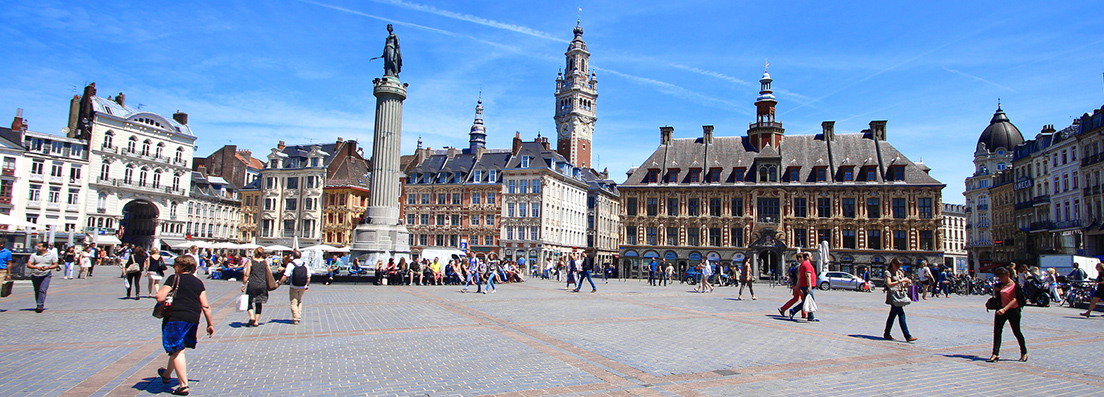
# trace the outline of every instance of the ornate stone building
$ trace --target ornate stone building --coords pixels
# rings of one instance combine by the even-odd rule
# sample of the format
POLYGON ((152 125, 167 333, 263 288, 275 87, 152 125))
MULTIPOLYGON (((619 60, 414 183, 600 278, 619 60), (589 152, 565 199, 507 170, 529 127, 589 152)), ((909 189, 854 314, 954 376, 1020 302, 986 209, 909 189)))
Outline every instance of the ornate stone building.
POLYGON ((968 239, 967 248, 971 272, 976 272, 984 266, 994 263, 993 254, 994 245, 991 204, 992 200, 989 190, 994 185, 994 174, 1012 167, 1013 149, 1024 142, 1022 134, 1009 120, 1004 111, 999 107, 992 118, 988 127, 984 130, 979 138, 974 155, 975 173, 965 180, 965 192, 968 221, 968 239))
POLYGON ((616 184, 609 179, 607 170, 599 173, 591 169, 584 169, 582 175, 588 186, 587 197, 587 239, 586 250, 594 259, 596 264, 615 263, 619 252, 623 224, 621 220, 622 212, 620 194, 616 184))
POLYGON ((856 133, 836 134, 833 122, 824 122, 822 134, 785 136, 782 122, 776 120, 771 76, 764 72, 756 105, 757 117, 744 136, 714 136, 714 126, 704 126, 700 138, 674 138, 674 127, 661 127, 660 145, 639 167, 629 170, 627 181, 618 187, 624 204, 624 243, 621 248, 621 270, 632 276, 652 257, 673 261, 680 271, 708 259, 729 263, 749 256, 759 277, 781 274, 798 249, 812 250, 820 240, 830 243, 830 269, 854 272, 869 265, 877 276, 886 263, 895 257, 911 265, 923 260, 941 263, 941 189, 945 186, 928 175, 929 168, 908 159, 887 141, 886 121, 871 121, 869 129, 856 133))
POLYGON ((239 150, 236 145, 226 145, 206 157, 197 157, 193 159, 193 169, 196 170, 201 166, 205 167, 207 175, 220 177, 232 184, 235 188, 239 189, 259 178, 261 170, 266 167, 264 162, 251 156, 250 150, 239 150))
POLYGON ((403 171, 407 175, 404 185, 404 210, 405 222, 410 235, 411 254, 418 257, 424 248, 437 247, 460 248, 463 240, 481 258, 500 257, 499 236, 503 168, 510 160, 512 153, 509 149, 485 149, 486 131, 482 116, 483 109, 481 101, 477 103, 475 118, 469 132, 469 149, 446 148, 441 150, 422 148, 421 140, 414 155, 403 157, 403 171))
POLYGON ((344 141, 339 137, 333 154, 328 160, 325 184, 323 191, 323 211, 324 215, 322 235, 324 244, 342 247, 352 244, 353 230, 365 215, 368 202, 369 183, 368 179, 369 167, 368 161, 364 159, 356 141, 344 141))
POLYGON ((187 205, 187 219, 186 234, 194 238, 210 241, 225 242, 237 242, 239 238, 239 228, 241 216, 241 201, 238 189, 221 177, 205 175, 206 168, 201 166, 198 170, 191 173, 190 200, 187 205))
POLYGON ((90 149, 88 163, 97 169, 91 171, 86 208, 88 232, 110 235, 119 234, 122 242, 148 246, 158 239, 165 243, 182 242, 186 231, 186 221, 183 211, 189 199, 191 168, 195 139, 189 127, 187 113, 176 112, 169 118, 127 106, 122 93, 114 97, 103 98, 96 95, 95 83, 85 87, 83 95, 72 99, 68 129, 70 137, 88 141, 90 149))

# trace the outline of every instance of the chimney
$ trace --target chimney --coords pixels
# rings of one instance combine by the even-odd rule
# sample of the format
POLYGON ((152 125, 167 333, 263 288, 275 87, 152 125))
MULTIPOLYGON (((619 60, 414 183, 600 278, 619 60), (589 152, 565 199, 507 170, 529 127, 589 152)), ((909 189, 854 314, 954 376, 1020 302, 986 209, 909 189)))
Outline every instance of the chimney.
POLYGON ((285 141, 279 141, 277 148, 279 151, 283 151, 286 147, 286 145, 285 141))
POLYGON ((515 155, 518 153, 522 145, 522 140, 520 137, 520 132, 516 132, 515 136, 513 139, 512 153, 515 155))
POLYGON ((342 137, 337 137, 337 138, 336 142, 340 144, 341 143, 344 141, 342 137))
POLYGON ((674 128, 669 126, 665 126, 660 128, 661 132, 661 145, 669 145, 673 134, 674 128))
POLYGON ((251 155, 251 151, 247 149, 243 149, 238 151, 239 154, 248 161, 252 156, 251 155))
POLYGON ((886 128, 887 120, 872 120, 869 124, 874 140, 886 141, 886 128))
POLYGON ((22 132, 26 131, 27 125, 25 121, 22 116, 23 112, 23 108, 17 108, 16 116, 15 116, 11 125, 11 130, 14 132, 22 132))
POLYGON ((602 179, 609 179, 609 177, 608 168, 604 168, 600 175, 602 179))
POLYGON ((834 125, 835 121, 822 121, 822 132, 823 140, 830 141, 834 140, 834 125))
POLYGON ((703 143, 708 145, 713 143, 713 134, 714 126, 710 125, 703 125, 703 143))
POLYGON ((208 175, 207 172, 206 166, 204 165, 199 165, 197 169, 197 170, 201 175, 206 176, 208 175))
POLYGON ((125 106, 125 95, 121 92, 115 97, 114 101, 121 106, 125 106))
POLYGON ((173 119, 177 122, 183 125, 187 125, 188 123, 188 114, 186 113, 180 112, 178 109, 173 115, 173 119))
POLYGON ((455 158, 457 154, 461 153, 460 152, 457 148, 453 147, 448 147, 446 151, 446 157, 450 159, 455 158))
POLYGON ((550 151, 550 145, 549 141, 547 137, 544 137, 540 139, 541 143, 544 148, 545 151, 550 151))
POLYGON ((71 100, 67 127, 68 131, 67 136, 71 138, 75 138, 78 136, 77 127, 79 116, 81 98, 77 95, 75 95, 71 100))

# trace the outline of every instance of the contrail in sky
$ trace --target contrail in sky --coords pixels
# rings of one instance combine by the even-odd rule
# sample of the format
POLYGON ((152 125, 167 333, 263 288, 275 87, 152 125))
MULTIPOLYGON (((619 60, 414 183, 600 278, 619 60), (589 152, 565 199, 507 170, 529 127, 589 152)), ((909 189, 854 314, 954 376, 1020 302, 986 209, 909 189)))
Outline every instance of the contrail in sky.
POLYGON ((507 30, 543 39, 564 43, 569 43, 569 41, 541 31, 518 25, 510 24, 487 19, 468 14, 464 14, 440 9, 432 6, 413 3, 400 0, 371 0, 378 3, 392 5, 433 14, 445 17, 474 23, 490 27, 507 30))
POLYGON ((944 70, 949 72, 973 79, 1008 91, 1016 92, 1016 90, 1006 86, 998 84, 980 77, 963 72, 954 69, 943 67, 944 70))
POLYGON ((750 113, 743 104, 706 95, 701 94, 673 84, 653 79, 622 73, 614 70, 602 68, 591 67, 607 73, 622 77, 631 81, 652 86, 661 92, 677 97, 695 100, 702 104, 723 105, 721 107, 727 110, 733 110, 750 115, 750 113))

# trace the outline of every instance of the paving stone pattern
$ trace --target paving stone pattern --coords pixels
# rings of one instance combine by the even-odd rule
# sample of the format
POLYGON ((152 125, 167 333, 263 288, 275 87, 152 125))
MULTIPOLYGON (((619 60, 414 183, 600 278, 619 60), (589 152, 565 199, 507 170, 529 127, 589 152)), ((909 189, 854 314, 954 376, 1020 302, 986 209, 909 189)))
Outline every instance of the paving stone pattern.
MULTIPOLYGON (((1010 330, 1005 329, 1001 363, 986 363, 992 340, 992 314, 983 310, 984 297, 932 298, 906 307, 910 329, 920 340, 914 343, 881 340, 888 308, 881 293, 817 291, 820 323, 781 318, 774 309, 791 296, 787 289, 757 283, 758 300, 736 300, 737 288, 720 286, 712 293, 696 293, 684 283, 655 288, 636 280, 597 281, 599 293, 566 291, 562 283, 540 280, 500 285, 494 294, 461 293, 458 286, 377 286, 366 283, 313 284, 305 296, 304 323, 292 326, 286 286, 272 292, 259 328, 245 327, 246 314, 236 311, 240 282, 207 280, 206 285, 216 320, 216 337, 201 339, 197 349, 186 352, 193 395, 369 395, 373 396, 582 395, 750 396, 833 395, 1098 395, 1104 384, 1104 317, 1081 318, 1073 308, 1025 308, 1023 324, 1032 360, 1018 363, 1018 348, 1010 330)), ((160 322, 149 315, 154 300, 123 300, 122 280, 106 268, 89 280, 53 279, 45 313, 34 314, 30 283, 17 283, 14 294, 0 301, 0 396, 92 395, 99 396, 167 394, 170 388, 157 381, 155 370, 167 361, 160 345, 160 322)), ((903 338, 895 323, 893 336, 903 338)))

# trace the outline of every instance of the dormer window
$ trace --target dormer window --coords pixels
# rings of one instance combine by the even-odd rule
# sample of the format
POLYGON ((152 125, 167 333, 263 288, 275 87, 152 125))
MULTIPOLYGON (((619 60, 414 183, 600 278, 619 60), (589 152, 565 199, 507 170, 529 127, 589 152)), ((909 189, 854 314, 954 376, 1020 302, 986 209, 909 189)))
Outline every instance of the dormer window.
POLYGON ((310 161, 310 166, 313 167, 319 167, 320 161, 320 159, 318 158, 311 158, 310 161))
POLYGON ((482 180, 482 170, 475 170, 473 171, 473 175, 472 182, 475 183, 480 183, 482 180))
POLYGON ((665 182, 670 183, 678 183, 679 169, 675 168, 673 169, 669 169, 666 178, 665 177, 665 182))
POLYGON ((820 167, 815 167, 814 171, 815 175, 815 182, 825 182, 827 179, 827 166, 818 166, 820 167))
POLYGON ((701 173, 701 169, 697 168, 695 168, 690 170, 689 177, 689 182, 693 183, 697 183, 700 182, 701 173))
POLYGON ((874 166, 866 166, 861 169, 859 180, 862 181, 877 181, 877 168, 874 166))
POLYGON ((853 166, 845 166, 841 168, 840 177, 842 181, 854 181, 854 175, 853 166))
POLYGON ((778 178, 778 172, 777 168, 773 165, 764 165, 759 167, 759 182, 777 182, 778 178))
POLYGON ((523 168, 529 168, 531 159, 531 156, 522 156, 520 160, 520 167, 523 168))
POLYGON ((646 175, 644 181, 644 183, 657 183, 659 174, 659 170, 657 169, 650 169, 646 175))
POLYGON ((488 173, 488 182, 491 183, 496 183, 497 181, 497 170, 489 170, 488 173))
POLYGON ((708 173, 706 182, 711 183, 716 183, 720 182, 720 178, 721 168, 711 168, 708 173))
POLYGON ((745 180, 746 168, 742 167, 738 167, 734 169, 735 181, 739 182, 743 182, 745 180))
POLYGON ((887 170, 886 179, 889 181, 904 181, 905 179, 904 171, 906 167, 898 165, 896 166, 892 166, 887 170))
POLYGON ((787 172, 786 181, 791 182, 800 182, 800 167, 788 167, 787 172))

